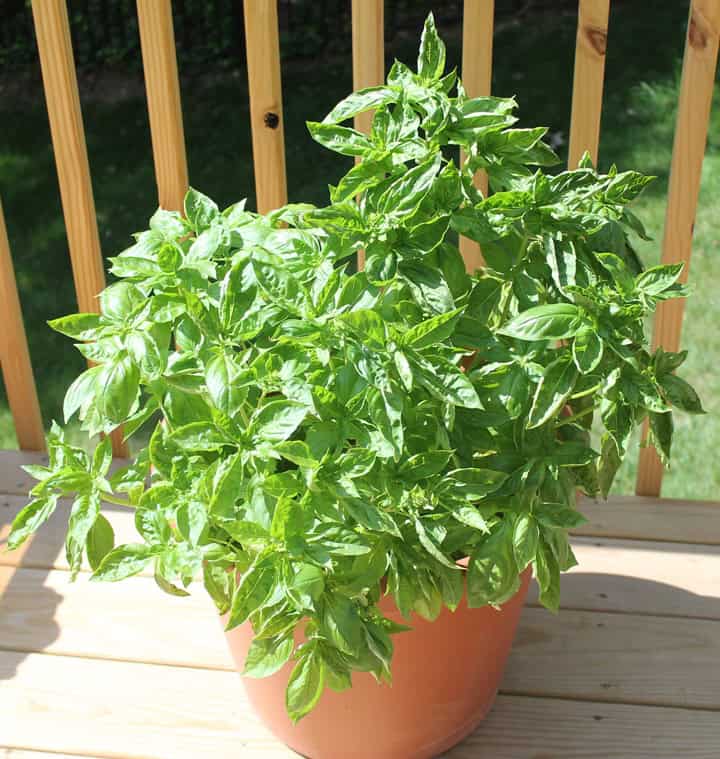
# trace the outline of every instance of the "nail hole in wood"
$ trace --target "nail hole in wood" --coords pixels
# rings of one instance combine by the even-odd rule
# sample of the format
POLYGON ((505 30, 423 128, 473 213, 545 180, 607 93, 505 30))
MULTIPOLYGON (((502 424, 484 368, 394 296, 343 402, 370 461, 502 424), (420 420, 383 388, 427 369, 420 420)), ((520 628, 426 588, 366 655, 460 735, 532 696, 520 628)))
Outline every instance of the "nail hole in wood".
POLYGON ((280 119, 277 113, 271 112, 267 112, 264 116, 264 122, 265 126, 271 129, 275 129, 278 127, 280 119))

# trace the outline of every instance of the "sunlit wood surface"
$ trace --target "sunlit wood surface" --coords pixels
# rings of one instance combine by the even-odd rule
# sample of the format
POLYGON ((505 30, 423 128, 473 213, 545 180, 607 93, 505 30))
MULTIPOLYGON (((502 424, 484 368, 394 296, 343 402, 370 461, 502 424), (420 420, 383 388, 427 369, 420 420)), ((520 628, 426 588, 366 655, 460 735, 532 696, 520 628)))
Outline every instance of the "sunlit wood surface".
MULTIPOLYGON (((720 737, 720 504, 632 497, 581 505, 591 521, 573 541, 581 565, 563 578, 563 610, 556 617, 538 606, 532 589, 507 672, 495 709, 477 732, 445 756, 449 759, 615 759, 655 758, 717 759, 720 737)), ((213 606, 200 589, 188 599, 163 595, 149 574, 118 584, 91 584, 84 575, 71 585, 62 543, 67 510, 60 507, 45 530, 23 551, 0 553, 0 759, 31 759, 81 757, 262 759, 296 756, 272 738, 250 711, 239 679, 232 666, 213 606)), ((37 462, 43 454, 0 453, 0 546, 7 536, 9 522, 26 501, 27 477, 17 467, 23 461, 37 462)), ((131 516, 111 507, 107 512, 120 542, 135 539, 131 516)))

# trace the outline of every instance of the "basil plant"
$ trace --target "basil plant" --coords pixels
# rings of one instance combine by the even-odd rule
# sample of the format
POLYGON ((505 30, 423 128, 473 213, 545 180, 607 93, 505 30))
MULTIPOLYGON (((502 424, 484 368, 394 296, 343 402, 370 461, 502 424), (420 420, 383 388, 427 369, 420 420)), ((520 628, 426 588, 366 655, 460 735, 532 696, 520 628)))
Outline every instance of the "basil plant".
POLYGON ((178 596, 199 576, 231 628, 249 621, 255 634, 244 675, 262 678, 295 661, 287 690, 287 711, 295 721, 314 708, 324 688, 347 689, 356 670, 390 682, 394 634, 407 629, 382 615, 377 601, 388 593, 411 625, 411 612, 432 621, 444 607, 500 605, 517 593, 521 572, 532 566, 545 607, 558 609, 560 572, 576 564, 566 533, 584 521, 575 506, 577 492, 606 496, 637 424, 649 419, 649 437, 664 461, 670 456, 673 408, 702 413, 697 393, 674 373, 686 353, 648 352, 644 324, 658 302, 686 295, 678 265, 641 269, 629 241, 630 233, 647 240, 640 220, 627 207, 650 179, 634 171, 599 174, 586 158, 576 170, 545 174, 559 160, 542 140, 545 128, 515 129, 514 99, 467 96, 454 70, 445 74, 445 49, 429 16, 421 41, 417 72, 396 61, 384 85, 354 92, 308 130, 319 144, 359 160, 331 189, 328 206, 291 204, 261 216, 238 203, 222 211, 208 197, 190 189, 183 214, 159 209, 132 246, 111 260, 116 281, 99 295, 100 313, 76 314, 51 321, 52 328, 74 339, 91 366, 69 387, 63 408, 66 421, 77 414, 89 436, 105 436, 122 426, 125 437, 147 441, 127 467, 113 471, 108 436, 90 454, 67 443, 58 425, 48 434, 49 465, 27 467, 38 483, 14 523, 9 545, 17 548, 67 496, 72 497, 66 546, 73 574, 86 556, 96 580, 119 581, 152 566, 159 587, 178 596), (104 501, 133 509, 139 542, 115 546, 112 527, 100 510, 104 501), (485 266, 469 274, 458 249, 458 234, 480 243, 485 266), (344 123, 368 109, 374 111, 371 134, 360 133, 344 123), (487 171, 492 194, 485 197, 472 182, 477 171, 487 171), (364 251, 364 270, 354 271, 357 252, 364 251))

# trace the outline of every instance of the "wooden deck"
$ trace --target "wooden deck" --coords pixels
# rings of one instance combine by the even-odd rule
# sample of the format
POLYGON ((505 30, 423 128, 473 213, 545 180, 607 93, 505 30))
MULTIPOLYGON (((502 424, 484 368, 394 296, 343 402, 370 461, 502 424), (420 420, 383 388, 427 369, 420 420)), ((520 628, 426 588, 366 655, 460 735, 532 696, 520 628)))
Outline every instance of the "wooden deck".
MULTIPOLYGON (((556 617, 539 607, 531 594, 496 707, 484 725, 446 759, 635 759, 717 759, 720 755, 720 504, 617 497, 606 504, 584 504, 590 522, 573 541, 581 565, 563 579, 563 611, 556 617)), ((62 543, 66 515, 61 508, 51 523, 24 551, 0 555, 0 759, 29 759, 85 757, 264 759, 296 756, 269 735, 248 709, 239 678, 233 670, 213 607, 201 591, 186 600, 163 595, 149 575, 116 585, 70 583, 62 543)), ((17 469, 18 462, 36 457, 7 452, 0 456, 0 544, 14 515, 26 501, 27 477, 17 469)), ((133 529, 127 513, 109 511, 119 540, 132 539, 133 529)))

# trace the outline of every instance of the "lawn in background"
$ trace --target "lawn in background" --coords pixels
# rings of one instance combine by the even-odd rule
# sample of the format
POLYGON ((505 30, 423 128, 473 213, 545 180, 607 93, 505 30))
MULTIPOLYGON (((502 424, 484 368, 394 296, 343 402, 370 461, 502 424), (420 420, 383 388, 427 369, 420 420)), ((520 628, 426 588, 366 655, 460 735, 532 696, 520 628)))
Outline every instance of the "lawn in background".
MULTIPOLYGON (((0 98, 0 186, 44 419, 60 418, 64 390, 82 368, 82 360, 69 341, 49 330, 46 320, 76 310, 72 280, 46 113, 38 80, 30 80, 34 89, 21 98, 0 98)), ((635 206, 656 241, 637 245, 646 265, 658 263, 686 18, 686 2, 661 4, 649 18, 641 3, 619 3, 611 14, 600 154, 601 169, 617 162, 620 169, 633 168, 659 177, 635 206)), ((717 252, 720 235, 720 216, 715 200, 720 190, 720 108, 714 107, 695 234, 691 281, 696 291, 689 302, 682 343, 691 351, 683 374, 698 388, 710 415, 698 417, 677 414, 673 468, 665 477, 664 496, 717 499, 720 474, 711 452, 720 448, 720 373, 716 368, 720 354, 720 299, 716 294, 720 276, 717 252)), ((121 74, 111 94, 92 87, 89 79, 81 76, 84 117, 103 253, 111 257, 130 244, 130 234, 143 228, 157 205, 146 106, 137 73, 121 74)), ((493 94, 518 96, 522 126, 541 124, 550 127, 550 139, 562 156, 567 146, 576 20, 575 14, 543 14, 505 23, 497 30, 494 46, 493 94)), ((246 195, 254 203, 246 72, 205 67, 202 73, 182 74, 182 95, 191 184, 226 205, 246 195)), ((284 114, 290 201, 325 202, 327 185, 346 169, 345 161, 311 142, 303 122, 321 118, 351 87, 351 61, 344 59, 310 63, 287 61, 283 67, 284 114)), ((0 448, 17 446, 5 397, 0 394, 0 448)), ((409 33, 387 51, 388 66, 394 56, 413 63, 417 36, 409 33)), ((632 492, 637 457, 632 455, 620 474, 614 492, 632 492)), ((449 45, 449 61, 459 63, 460 26, 440 29, 449 45)))

